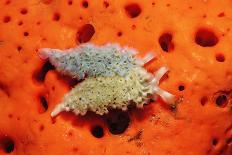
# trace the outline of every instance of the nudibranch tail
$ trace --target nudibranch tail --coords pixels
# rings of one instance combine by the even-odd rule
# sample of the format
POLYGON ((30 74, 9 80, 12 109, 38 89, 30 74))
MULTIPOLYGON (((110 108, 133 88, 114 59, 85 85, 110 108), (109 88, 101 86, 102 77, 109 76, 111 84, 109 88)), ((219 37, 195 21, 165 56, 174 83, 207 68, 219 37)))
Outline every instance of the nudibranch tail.
POLYGON ((156 56, 155 55, 153 52, 148 52, 144 57, 140 59, 138 58, 137 57, 137 62, 140 66, 144 66, 146 64, 155 59, 156 56))
POLYGON ((168 92, 161 89, 162 88, 157 87, 153 89, 153 92, 160 96, 166 103, 170 104, 174 103, 175 100, 175 96, 168 92))
POLYGON ((168 71, 168 68, 166 67, 162 67, 157 71, 156 71, 155 75, 152 81, 151 80, 151 84, 152 84, 154 88, 153 89, 153 93, 158 94, 166 103, 170 104, 174 102, 175 100, 175 96, 168 92, 163 90, 160 88, 158 86, 161 79, 168 71))
MULTIPOLYGON (((160 68, 159 69, 159 70, 155 72, 155 77, 157 80, 158 81, 162 80, 160 79, 170 70, 166 67, 162 67, 160 68)), ((159 84, 159 83, 158 82, 158 84, 159 84)))

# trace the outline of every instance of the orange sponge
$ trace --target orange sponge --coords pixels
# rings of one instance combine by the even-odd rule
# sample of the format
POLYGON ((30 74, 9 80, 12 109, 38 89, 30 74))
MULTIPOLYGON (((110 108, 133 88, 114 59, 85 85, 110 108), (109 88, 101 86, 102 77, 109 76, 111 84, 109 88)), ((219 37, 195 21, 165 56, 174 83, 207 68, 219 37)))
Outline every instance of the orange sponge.
POLYGON ((231 0, 218 1, 206 0, 173 1, 167 0, 147 0, 143 1, 135 0, 22 0, 18 1, 10 0, 1 0, 0 5, 0 101, 0 154, 11 154, 20 155, 31 154, 35 155, 48 154, 83 154, 87 155, 98 154, 116 155, 120 154, 149 155, 157 154, 162 155, 194 155, 219 154, 232 155, 232 69, 231 65, 232 59, 232 34, 231 30, 232 20, 231 0), (125 112, 113 110, 107 115, 100 116, 90 112, 85 116, 76 116, 65 111, 55 118, 50 118, 50 113, 65 94, 78 82, 68 77, 64 77, 57 73, 49 62, 43 61, 38 57, 38 49, 45 47, 63 49, 74 47, 87 42, 102 44, 116 42, 123 46, 133 47, 138 50, 141 57, 146 55, 148 51, 155 51, 158 57, 145 66, 151 72, 163 66, 168 66, 170 70, 166 76, 161 79, 160 87, 178 97, 178 103, 170 107, 159 100, 148 105, 141 109, 130 108, 125 112))

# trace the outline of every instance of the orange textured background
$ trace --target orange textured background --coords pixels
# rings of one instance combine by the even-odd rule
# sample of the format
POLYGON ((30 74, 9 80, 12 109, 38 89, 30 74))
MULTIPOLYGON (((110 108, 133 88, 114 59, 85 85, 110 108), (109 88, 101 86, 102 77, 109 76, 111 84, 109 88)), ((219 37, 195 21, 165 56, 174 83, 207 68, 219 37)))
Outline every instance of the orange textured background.
MULTIPOLYGON (((91 0, 87 1, 73 0, 0 0, 0 7, 0 150, 0 154, 31 155, 51 154, 58 155, 68 154, 93 155, 99 154, 110 155, 126 154, 141 155, 205 155, 209 154, 226 155, 232 154, 232 66, 232 0, 226 0, 221 1, 205 0, 174 1, 168 0, 146 0, 142 1, 136 0, 91 0), (110 132, 106 118, 112 119, 110 115, 118 115, 119 111, 106 116, 99 116, 89 112, 85 117, 75 116, 70 113, 63 113, 53 120, 50 116, 50 112, 68 90, 72 84, 69 79, 62 77, 37 56, 38 48, 46 47, 63 49, 73 47, 87 41, 98 44, 116 42, 136 48, 141 51, 141 56, 150 51, 156 51, 157 59, 146 67, 152 72, 163 66, 168 66, 171 70, 161 84, 162 88, 179 97, 180 101, 173 110, 160 100, 147 106, 143 109, 131 109, 121 116, 130 116, 129 127, 125 128, 122 134, 114 134, 110 132), (205 39, 218 39, 217 43, 209 47, 201 46, 195 40, 196 36, 201 38, 202 33, 205 39), (163 51, 160 45, 159 39, 165 32, 171 36, 163 42, 168 42, 168 51, 163 51), (97 125, 103 127, 104 135, 100 138, 94 137, 90 130, 97 125), (132 9, 127 12, 129 4, 133 4, 132 9), (179 90, 180 85, 184 86, 184 90, 179 90)), ((126 120, 122 119, 118 124, 119 128, 126 120)))

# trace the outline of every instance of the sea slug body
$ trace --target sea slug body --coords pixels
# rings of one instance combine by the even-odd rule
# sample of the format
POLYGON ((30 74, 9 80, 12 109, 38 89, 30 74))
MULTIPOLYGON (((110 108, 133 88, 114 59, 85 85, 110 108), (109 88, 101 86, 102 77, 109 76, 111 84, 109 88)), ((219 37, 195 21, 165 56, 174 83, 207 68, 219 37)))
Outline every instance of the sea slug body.
MULTIPOLYGON (((122 76, 126 76, 129 71, 133 68, 141 65, 144 63, 140 60, 135 58, 134 55, 138 52, 134 49, 125 47, 123 48, 116 44, 107 44, 103 46, 99 46, 91 44, 84 44, 74 48, 73 48, 62 51, 58 49, 52 49, 46 48, 40 49, 40 57, 44 59, 48 58, 50 62, 54 65, 59 72, 65 75, 68 75, 74 78, 80 79, 84 79, 87 75, 89 77, 102 76, 113 76, 117 75, 122 76)), ((147 59, 152 59, 153 57, 152 55, 148 55, 147 59)), ((145 60, 148 61, 150 60, 145 60)))
POLYGON ((50 116, 54 117, 63 111, 71 111, 78 115, 85 115, 87 111, 92 111, 100 115, 108 113, 108 110, 116 108, 118 109, 127 110, 127 106, 132 104, 140 108, 149 103, 151 98, 152 99, 156 100, 158 94, 166 103, 172 103, 175 96, 163 90, 158 87, 159 82, 162 77, 168 70, 166 67, 161 67, 154 75, 146 70, 143 66, 145 64, 155 57, 150 53, 143 59, 136 58, 135 55, 137 51, 127 47, 123 48, 116 44, 109 44, 101 46, 97 46, 92 44, 83 44, 81 46, 63 51, 55 49, 44 48, 40 50, 40 58, 47 59, 54 65, 58 72, 72 77, 78 79, 85 79, 80 83, 78 84, 64 96, 62 102, 58 104, 52 112, 50 116))

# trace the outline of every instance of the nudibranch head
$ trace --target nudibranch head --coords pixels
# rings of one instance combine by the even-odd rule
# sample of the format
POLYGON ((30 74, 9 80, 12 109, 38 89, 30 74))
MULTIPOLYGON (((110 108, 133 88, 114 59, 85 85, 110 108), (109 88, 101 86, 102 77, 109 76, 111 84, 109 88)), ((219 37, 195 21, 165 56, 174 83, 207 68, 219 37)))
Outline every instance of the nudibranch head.
POLYGON ((72 77, 78 79, 85 79, 77 85, 65 95, 61 103, 56 106, 50 115, 53 117, 63 111, 71 111, 78 115, 78 114, 83 115, 89 110, 101 115, 108 113, 108 110, 114 108, 126 110, 128 105, 132 104, 138 107, 143 107, 144 104, 148 104, 151 99, 156 99, 158 95, 166 102, 171 103, 174 101, 174 96, 158 87, 161 77, 169 70, 165 67, 161 67, 154 75, 148 72, 143 66, 155 57, 151 52, 142 59, 136 58, 137 51, 134 49, 126 47, 122 48, 117 44, 109 44, 101 46, 97 46, 92 44, 84 44, 78 47, 62 51, 57 49, 51 49, 45 48, 40 50, 40 58, 47 59, 54 65, 58 72, 72 77))

